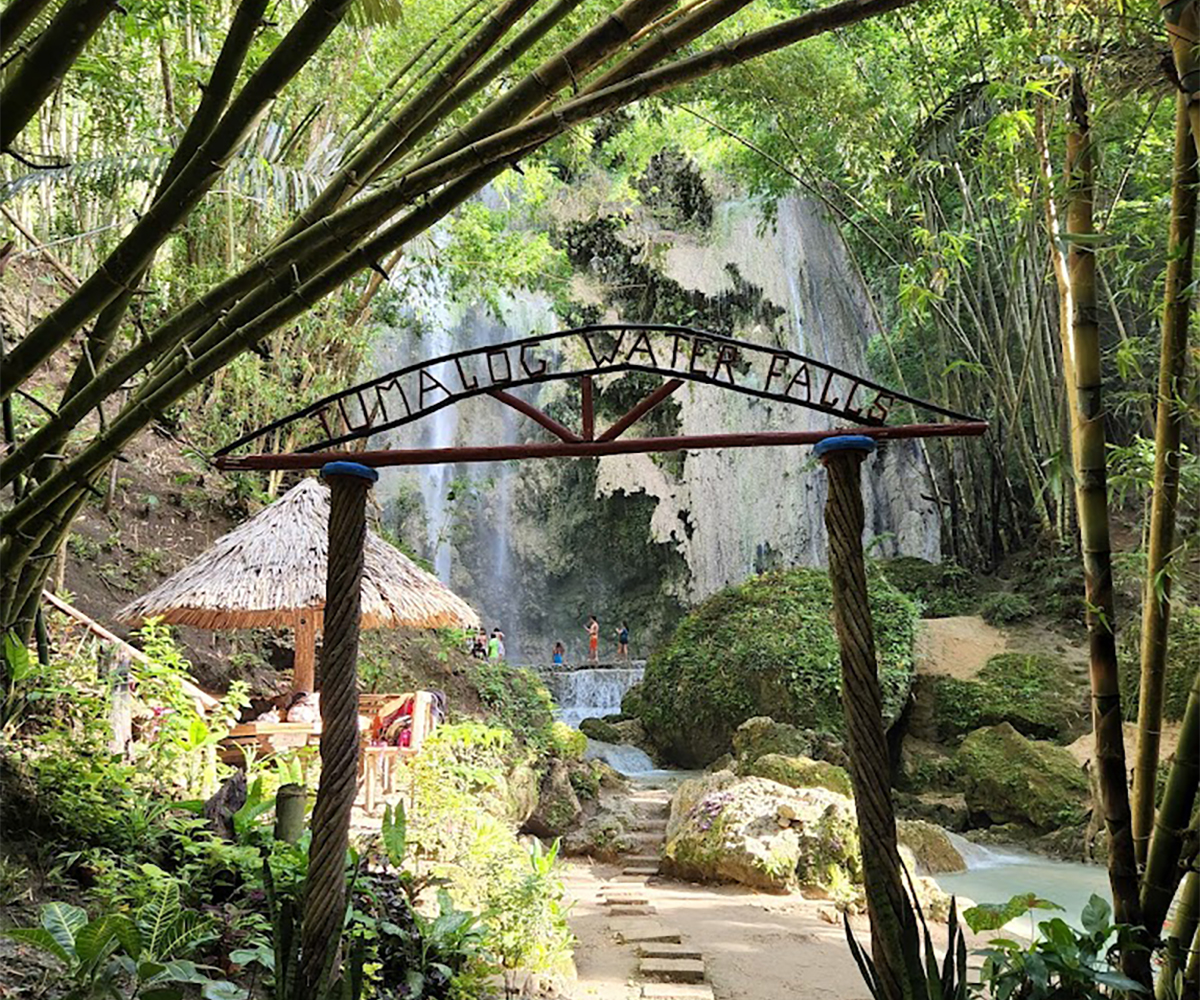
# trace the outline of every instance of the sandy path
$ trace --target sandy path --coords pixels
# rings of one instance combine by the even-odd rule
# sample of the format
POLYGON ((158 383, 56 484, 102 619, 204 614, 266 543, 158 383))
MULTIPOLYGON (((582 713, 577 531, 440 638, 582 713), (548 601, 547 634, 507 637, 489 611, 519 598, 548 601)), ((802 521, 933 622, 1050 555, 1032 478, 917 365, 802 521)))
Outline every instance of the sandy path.
MULTIPOLYGON (((817 914, 832 911, 831 904, 789 896, 764 895, 741 887, 697 885, 655 877, 643 889, 655 910, 654 919, 679 932, 682 942, 703 952, 709 984, 715 1000, 870 1000, 845 942, 840 924, 829 924, 817 914)), ((570 923, 578 939, 575 955, 578 978, 569 995, 575 1000, 637 1000, 641 995, 636 947, 620 942, 598 896, 599 889, 619 872, 619 867, 592 864, 585 860, 568 860, 563 874, 574 902, 570 923)), ((859 939, 866 943, 866 931, 858 929, 859 939)))

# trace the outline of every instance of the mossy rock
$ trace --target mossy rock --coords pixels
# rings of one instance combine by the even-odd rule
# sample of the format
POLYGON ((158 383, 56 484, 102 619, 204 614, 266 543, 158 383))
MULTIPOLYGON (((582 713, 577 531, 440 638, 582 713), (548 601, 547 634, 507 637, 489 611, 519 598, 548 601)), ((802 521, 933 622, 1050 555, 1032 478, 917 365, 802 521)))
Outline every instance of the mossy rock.
MULTIPOLYGON (((955 757, 941 746, 906 734, 901 744, 897 784, 902 791, 915 793, 956 788, 958 783, 958 765, 955 757)), ((923 677, 922 683, 930 679, 923 677)))
POLYGON ((965 871, 967 867, 961 854, 951 841, 945 829, 923 820, 898 820, 897 825, 898 842, 911 850, 916 861, 919 873, 932 875, 965 871))
POLYGON ((848 797, 854 796, 850 776, 843 768, 825 761, 819 761, 806 757, 771 753, 758 758, 739 772, 744 775, 762 777, 793 788, 821 787, 848 797))
POLYGON ((742 767, 767 754, 779 754, 808 757, 813 755, 816 743, 813 732, 785 723, 780 723, 767 716, 756 716, 745 721, 738 726, 732 737, 733 751, 742 767))
POLYGON ((794 789, 759 777, 735 778, 726 771, 682 785, 672 805, 672 820, 664 853, 664 868, 678 877, 703 881, 729 881, 779 893, 799 883, 826 891, 860 884, 862 877, 856 824, 852 800, 823 788, 794 789), (779 816, 785 807, 790 819, 781 826, 779 816))
POLYGON ((1007 722, 1024 735, 1034 738, 1069 742, 1087 727, 1087 694, 1077 677, 1063 660, 1038 654, 1005 653, 992 657, 973 681, 941 676, 924 676, 919 680, 923 695, 932 694, 934 724, 939 740, 953 743, 975 729, 1007 722))
POLYGON ((643 713, 644 701, 642 694, 642 683, 640 682, 630 687, 621 698, 621 713, 625 718, 634 719, 639 719, 643 713))
MULTIPOLYGON (((1182 719, 1192 683, 1200 662, 1200 605, 1192 605, 1176 602, 1171 609, 1164 683, 1163 717, 1171 722, 1182 719)), ((1123 714, 1127 720, 1136 721, 1140 696, 1140 635, 1138 626, 1134 624, 1123 632, 1120 683, 1123 714)))
POLYGON ((974 574, 952 562, 932 563, 916 557, 902 557, 880 561, 878 565, 889 582, 899 590, 919 602, 922 618, 938 618, 972 614, 976 612, 980 599, 978 582, 974 574))
POLYGON ((599 718, 586 718, 580 722, 579 729, 587 738, 607 743, 622 743, 620 733, 615 724, 607 722, 599 718))
POLYGON ((575 824, 582 814, 583 809, 571 780, 571 767, 563 760, 553 760, 540 785, 537 807, 524 824, 523 831, 544 838, 562 836, 575 824))
MULTIPOLYGON (((713 595, 685 617, 669 642, 649 660, 641 690, 641 717, 650 737, 675 764, 700 768, 731 749, 734 730, 745 720, 768 714, 777 721, 837 736, 843 732, 838 644, 831 617, 832 597, 828 575, 822 570, 805 568, 767 573, 713 595)), ((912 684, 913 645, 917 605, 876 573, 871 576, 869 588, 886 722, 889 727, 899 715, 912 684)))
POLYGON ((1029 740, 1007 722, 992 727, 980 729, 968 735, 958 752, 968 806, 973 816, 986 817, 992 824, 1019 823, 1043 833, 1082 823, 1086 818, 1090 804, 1090 789, 1088 779, 1074 757, 1066 750, 1049 742, 1029 740))

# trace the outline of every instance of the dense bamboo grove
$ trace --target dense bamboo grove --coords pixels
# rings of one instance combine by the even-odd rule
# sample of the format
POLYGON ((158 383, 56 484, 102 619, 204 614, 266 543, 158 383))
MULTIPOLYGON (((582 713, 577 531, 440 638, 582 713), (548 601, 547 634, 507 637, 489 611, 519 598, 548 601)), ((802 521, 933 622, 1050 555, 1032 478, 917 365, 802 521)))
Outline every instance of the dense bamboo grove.
MULTIPOLYGON (((1200 766, 1200 701, 1193 685, 1179 750, 1165 782, 1158 773, 1164 664, 1172 602, 1197 598, 1195 577, 1197 417, 1194 340, 1190 341, 1200 103, 1196 0, 1168 0, 1158 12, 1121 2, 852 0, 811 8, 744 0, 464 0, 421 5, 343 0, 158 5, 11 0, 0 17, 3 259, 37 255, 60 276, 68 294, 19 334, 5 329, 2 378, 5 442, 0 622, 25 642, 33 635, 42 585, 81 508, 101 493, 124 449, 149 426, 197 421, 207 405, 240 398, 242 428, 346 382, 365 354, 372 309, 385 306, 402 258, 418 256, 434 227, 453 225, 484 188, 525 170, 555 184, 593 156, 618 177, 669 143, 731 176, 765 202, 796 187, 825 203, 866 279, 887 332, 871 350, 878 377, 958 411, 985 412, 993 428, 983 448, 927 444, 947 554, 972 569, 992 569, 1013 551, 1039 547, 1079 561, 1084 571, 1096 753, 1117 918, 1147 929, 1122 958, 1126 973, 1151 986, 1150 953, 1180 882, 1187 880, 1156 989, 1168 997, 1197 933, 1196 787, 1200 766), (1113 525, 1133 508, 1144 542, 1137 747, 1125 746, 1116 623, 1129 612, 1114 591, 1113 525), (614 153, 600 150, 592 130, 616 122, 626 129, 614 153)), ((507 250, 489 265, 510 281, 521 255, 507 250)), ((921 995, 915 983, 891 984, 896 995, 921 995)), ((550 250, 529 254, 552 273, 550 250)))

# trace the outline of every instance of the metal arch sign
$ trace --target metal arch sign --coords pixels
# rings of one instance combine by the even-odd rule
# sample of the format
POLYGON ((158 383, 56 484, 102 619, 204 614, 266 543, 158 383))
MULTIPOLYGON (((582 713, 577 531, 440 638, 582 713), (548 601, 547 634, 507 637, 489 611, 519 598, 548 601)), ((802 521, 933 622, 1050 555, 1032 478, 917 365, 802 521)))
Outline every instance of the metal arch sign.
MULTIPOLYGON (((790 351, 675 325, 619 324, 589 326, 464 350, 413 364, 327 397, 243 437, 218 452, 218 464, 225 468, 278 467, 266 464, 270 456, 233 456, 234 452, 285 427, 305 427, 319 441, 301 448, 298 455, 324 453, 350 442, 406 425, 466 398, 488 394, 528 415, 569 445, 612 442, 624 430, 687 380, 825 413, 865 428, 886 429, 888 417, 897 405, 907 404, 944 422, 919 426, 926 428, 981 428, 957 433, 982 433, 983 421, 904 394, 821 361, 790 351), (643 372, 665 376, 666 384, 596 438, 593 432, 591 377, 624 372, 643 372), (584 392, 581 434, 576 433, 509 392, 513 388, 563 379, 582 379, 584 392)), ((883 438, 915 434, 878 433, 883 438)), ((578 454, 602 453, 585 447, 578 454)))

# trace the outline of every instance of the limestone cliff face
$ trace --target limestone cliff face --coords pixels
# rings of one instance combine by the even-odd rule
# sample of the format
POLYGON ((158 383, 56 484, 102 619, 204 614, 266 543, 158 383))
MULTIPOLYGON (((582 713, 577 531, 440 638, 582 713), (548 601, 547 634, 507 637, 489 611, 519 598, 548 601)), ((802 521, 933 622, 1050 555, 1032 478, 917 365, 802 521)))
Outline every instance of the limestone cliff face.
MULTIPOLYGON (((756 571, 776 566, 824 564, 824 474, 805 447, 697 452, 681 456, 617 456, 589 462, 524 463, 521 467, 437 469, 389 475, 380 486, 391 524, 454 586, 508 633, 510 652, 542 659, 559 637, 578 655, 587 614, 600 615, 606 638, 621 617, 629 617, 636 655, 647 654, 684 607, 756 571)), ((867 376, 866 345, 881 332, 864 287, 837 232, 813 201, 791 196, 779 203, 775 224, 763 227, 757 206, 744 201, 717 202, 704 232, 671 232, 648 217, 619 229, 578 226, 566 237, 577 272, 577 298, 591 318, 690 324, 797 351, 867 376)), ((864 472, 867 525, 865 540, 877 554, 940 558, 939 528, 920 451, 914 442, 890 442, 867 461, 864 472)), ((708 433, 829 427, 832 418, 813 411, 689 382, 656 417, 655 432, 708 433)), ((521 336, 562 325, 543 301, 515 294, 505 301, 501 320, 486 316, 482 308, 448 308, 444 298, 421 307, 437 311, 443 333, 408 344, 380 345, 379 370, 454 348, 521 336)), ((538 437, 542 432, 489 399, 467 401, 433 428, 410 430, 392 444, 490 442, 538 437)), ((539 403, 572 412, 571 386, 550 383, 539 392, 539 403)), ((615 379, 601 379, 600 396, 614 415, 629 404, 615 379)))

